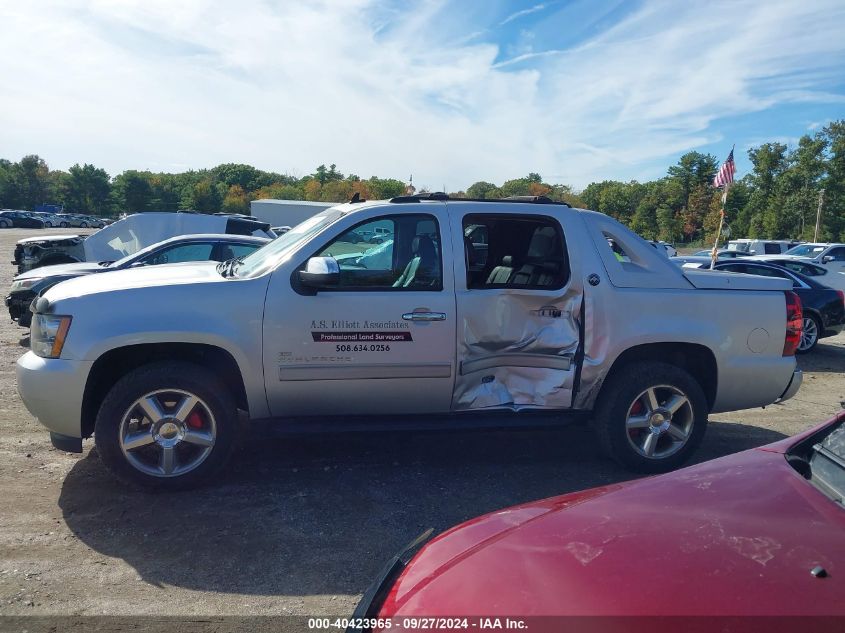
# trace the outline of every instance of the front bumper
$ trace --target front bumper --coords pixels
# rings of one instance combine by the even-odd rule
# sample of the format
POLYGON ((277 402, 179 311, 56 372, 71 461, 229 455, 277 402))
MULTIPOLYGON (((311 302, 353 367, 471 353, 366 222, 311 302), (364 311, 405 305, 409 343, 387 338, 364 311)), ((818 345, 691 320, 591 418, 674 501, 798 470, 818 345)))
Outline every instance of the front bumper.
POLYGON ((29 351, 17 361, 16 368, 18 391, 23 403, 32 415, 51 432, 67 438, 82 438, 81 415, 83 396, 87 380, 93 361, 42 358, 29 351))
POLYGON ((803 374, 802 370, 796 368, 793 374, 793 376, 789 384, 784 392, 776 402, 782 402, 791 398, 797 393, 803 381, 803 374))
POLYGON ((27 292, 20 292, 8 295, 5 300, 5 304, 8 309, 11 319, 15 321, 20 321, 21 317, 25 317, 28 315, 30 306, 32 301, 35 297, 35 293, 27 292))

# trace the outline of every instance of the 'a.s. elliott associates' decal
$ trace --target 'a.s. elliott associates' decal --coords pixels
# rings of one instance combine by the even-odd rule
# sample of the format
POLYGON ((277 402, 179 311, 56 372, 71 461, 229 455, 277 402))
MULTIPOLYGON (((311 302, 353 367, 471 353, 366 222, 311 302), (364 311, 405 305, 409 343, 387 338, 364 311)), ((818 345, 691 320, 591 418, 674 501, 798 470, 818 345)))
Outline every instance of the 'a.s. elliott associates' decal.
POLYGON ((342 342, 409 342, 413 341, 411 332, 405 331, 402 332, 390 331, 332 332, 322 331, 311 331, 313 342, 337 343, 342 342))

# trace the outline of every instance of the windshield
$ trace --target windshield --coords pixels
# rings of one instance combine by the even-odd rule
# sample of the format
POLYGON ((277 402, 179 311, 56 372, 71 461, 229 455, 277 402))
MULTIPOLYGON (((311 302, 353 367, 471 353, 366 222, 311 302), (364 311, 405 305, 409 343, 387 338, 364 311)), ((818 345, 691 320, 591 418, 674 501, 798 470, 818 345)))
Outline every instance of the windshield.
POLYGON ((145 256, 161 247, 161 242, 158 242, 140 250, 131 253, 122 258, 112 262, 105 262, 104 265, 110 268, 119 269, 127 266, 137 260, 141 259, 145 256))
POLYGON ((824 439, 813 445, 812 452, 809 462, 809 473, 811 482, 835 501, 842 504, 845 497, 845 427, 841 423, 831 431, 824 439))
POLYGON ((813 257, 819 254, 826 248, 824 245, 804 244, 793 247, 783 254, 798 256, 813 257))
POLYGON ((748 252, 750 251, 750 242, 729 242, 727 249, 731 251, 748 252))
POLYGON ((274 268, 293 250, 301 244, 317 234, 341 217, 342 213, 336 209, 331 208, 317 214, 297 225, 279 237, 244 258, 237 270, 237 277, 248 277, 261 275, 274 268))

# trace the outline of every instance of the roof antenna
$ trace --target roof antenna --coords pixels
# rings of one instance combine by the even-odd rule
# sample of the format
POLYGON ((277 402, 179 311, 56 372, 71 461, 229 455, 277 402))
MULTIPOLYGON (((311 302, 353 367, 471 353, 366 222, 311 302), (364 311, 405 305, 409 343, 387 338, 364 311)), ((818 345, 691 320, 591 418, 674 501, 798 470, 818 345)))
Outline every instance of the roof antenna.
POLYGON ((360 203, 361 201, 359 192, 355 192, 349 202, 351 204, 360 203))

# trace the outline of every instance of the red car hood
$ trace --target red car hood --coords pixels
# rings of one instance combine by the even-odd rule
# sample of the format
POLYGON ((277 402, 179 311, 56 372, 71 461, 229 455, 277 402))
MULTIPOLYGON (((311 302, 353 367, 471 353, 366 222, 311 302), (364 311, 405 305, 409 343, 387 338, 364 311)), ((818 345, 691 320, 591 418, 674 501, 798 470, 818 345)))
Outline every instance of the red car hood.
POLYGON ((454 528, 426 545, 412 560, 391 589, 381 609, 380 616, 461 615, 845 615, 845 510, 814 488, 787 464, 780 443, 715 460, 665 475, 558 497, 493 513, 454 528), (819 579, 809 572, 820 564, 829 575, 819 579))

